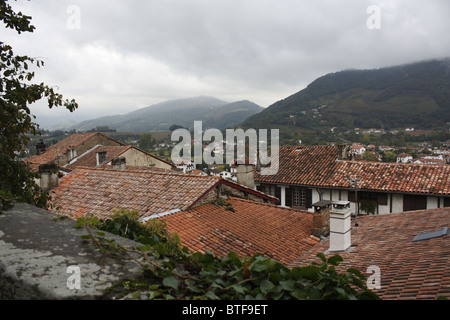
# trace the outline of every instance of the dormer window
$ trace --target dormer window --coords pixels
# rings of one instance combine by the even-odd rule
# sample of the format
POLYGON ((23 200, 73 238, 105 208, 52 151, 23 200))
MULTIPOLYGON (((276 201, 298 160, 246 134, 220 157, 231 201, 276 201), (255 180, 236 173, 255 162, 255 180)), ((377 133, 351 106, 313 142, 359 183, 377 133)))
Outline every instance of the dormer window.
POLYGON ((105 161, 106 163, 107 157, 107 152, 105 151, 101 152, 98 152, 96 153, 97 157, 97 166, 98 166, 104 163, 105 161))
POLYGON ((77 158, 77 152, 75 148, 73 147, 69 147, 68 150, 68 155, 69 159, 68 159, 69 161, 75 158, 76 156, 77 158))

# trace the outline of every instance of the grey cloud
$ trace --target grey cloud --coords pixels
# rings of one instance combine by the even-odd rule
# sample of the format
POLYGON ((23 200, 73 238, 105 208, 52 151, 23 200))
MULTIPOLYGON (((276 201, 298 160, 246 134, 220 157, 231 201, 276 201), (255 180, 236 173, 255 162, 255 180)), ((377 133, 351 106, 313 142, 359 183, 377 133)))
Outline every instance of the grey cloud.
POLYGON ((425 1, 413 0, 383 1, 374 0, 312 1, 286 0, 213 0, 95 1, 79 0, 67 1, 33 0, 28 3, 12 4, 21 8, 23 12, 31 15, 38 30, 23 41, 12 39, 20 48, 48 58, 48 66, 38 72, 47 80, 61 84, 64 94, 76 94, 92 110, 101 107, 111 114, 128 106, 143 107, 165 99, 203 94, 225 99, 248 99, 265 106, 296 92, 321 75, 349 68, 374 68, 445 56, 450 52, 450 41, 446 33, 450 26, 447 16, 450 11, 450 2, 443 0, 425 1), (378 5, 381 9, 381 30, 369 30, 365 24, 369 14, 365 11, 369 5, 378 5), (80 30, 69 30, 66 25, 69 15, 66 10, 71 4, 80 7, 81 21, 80 30))

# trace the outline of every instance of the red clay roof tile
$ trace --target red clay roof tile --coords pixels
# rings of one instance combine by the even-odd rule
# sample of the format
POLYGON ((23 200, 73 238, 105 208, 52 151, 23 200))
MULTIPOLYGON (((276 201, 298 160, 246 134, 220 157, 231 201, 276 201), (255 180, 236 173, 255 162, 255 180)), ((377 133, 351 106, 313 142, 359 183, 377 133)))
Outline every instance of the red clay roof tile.
POLYGON ((122 208, 139 211, 141 218, 175 209, 186 210, 195 205, 210 191, 219 184, 223 184, 265 200, 276 202, 277 199, 258 191, 250 189, 219 177, 190 175, 171 171, 151 170, 142 168, 138 169, 115 170, 103 167, 96 168, 78 167, 69 174, 60 179, 58 186, 53 189, 52 204, 56 207, 60 207, 62 212, 66 215, 77 214, 93 214, 100 218, 105 219, 109 217, 114 209, 122 208))
POLYGON ((320 241, 311 235, 313 228, 313 216, 307 212, 232 197, 227 201, 235 211, 228 210, 223 206, 209 203, 181 212, 177 212, 160 218, 167 222, 169 231, 175 231, 181 238, 182 244, 195 251, 205 252, 209 250, 220 256, 225 256, 231 251, 235 252, 242 257, 251 256, 258 253, 268 256, 282 263, 287 264, 306 252, 320 241))
MULTIPOLYGON (((365 272, 370 265, 377 265, 381 271, 381 289, 372 290, 384 299, 435 299, 442 295, 450 299, 449 285, 450 281, 450 235, 437 238, 415 242, 412 241, 415 235, 441 229, 448 226, 450 219, 450 208, 442 208, 389 214, 358 217, 358 231, 352 230, 352 243, 358 243, 351 251, 337 253, 344 259, 337 269, 342 270, 355 267, 368 277, 373 275, 365 272)), ((336 254, 327 251, 329 247, 329 239, 325 239, 289 267, 307 265, 313 261, 320 262, 316 255, 321 252, 329 256, 336 254)))
POLYGON ((337 146, 306 146, 302 147, 279 147, 279 169, 276 175, 261 175, 256 171, 255 181, 261 183, 275 183, 328 188, 352 188, 348 178, 353 175, 359 176, 361 180, 359 186, 361 190, 440 195, 450 195, 450 165, 438 165, 416 164, 371 162, 363 161, 337 161, 337 146))
MULTIPOLYGON (((89 133, 85 133, 73 134, 62 140, 53 145, 49 146, 44 154, 36 155, 32 156, 26 159, 26 162, 30 163, 31 167, 37 170, 37 168, 40 164, 44 164, 56 161, 59 157, 65 153, 69 147, 77 147, 84 143, 88 139, 96 135, 103 135, 102 133, 96 132, 89 133)), ((121 144, 120 141, 116 143, 121 144)), ((112 139, 108 137, 108 139, 114 140, 112 139)))

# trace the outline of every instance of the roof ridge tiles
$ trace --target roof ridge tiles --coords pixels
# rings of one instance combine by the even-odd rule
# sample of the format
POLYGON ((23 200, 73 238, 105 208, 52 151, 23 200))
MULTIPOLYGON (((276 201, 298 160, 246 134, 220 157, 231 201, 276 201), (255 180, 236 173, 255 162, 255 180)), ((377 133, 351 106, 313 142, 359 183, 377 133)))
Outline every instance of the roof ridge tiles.
POLYGON ((311 212, 304 210, 288 207, 284 207, 274 204, 267 203, 263 202, 256 202, 252 200, 240 198, 238 197, 229 196, 231 197, 229 199, 235 200, 243 202, 247 202, 253 204, 255 204, 263 206, 267 206, 273 208, 282 209, 282 210, 298 212, 306 213, 311 214, 311 212))
POLYGON ((72 170, 74 171, 77 170, 104 171, 116 172, 125 173, 125 172, 132 173, 143 173, 155 175, 173 175, 187 177, 197 179, 223 180, 223 178, 215 176, 205 176, 193 175, 181 172, 175 171, 166 171, 168 172, 152 170, 140 169, 133 167, 133 169, 125 169, 119 170, 111 168, 105 167, 106 166, 94 167, 80 166, 72 170))

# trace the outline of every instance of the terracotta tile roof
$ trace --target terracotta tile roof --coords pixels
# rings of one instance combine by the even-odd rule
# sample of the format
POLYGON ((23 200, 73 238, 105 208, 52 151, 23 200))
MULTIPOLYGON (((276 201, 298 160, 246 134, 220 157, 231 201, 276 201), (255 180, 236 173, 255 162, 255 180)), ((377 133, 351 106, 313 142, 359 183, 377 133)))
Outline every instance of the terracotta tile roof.
POLYGON ((361 179, 360 188, 364 190, 441 195, 450 195, 450 165, 435 165, 357 161, 337 161, 337 146, 306 146, 304 147, 280 147, 279 156, 279 169, 277 174, 264 176, 256 172, 255 181, 261 183, 276 183, 329 188, 351 188, 348 178, 352 175, 359 175, 361 179))
POLYGON ((158 170, 138 169, 116 170, 104 168, 95 168, 79 167, 64 177, 60 179, 59 184, 53 191, 52 202, 55 207, 61 207, 60 212, 77 217, 89 213, 93 214, 102 219, 108 218, 114 209, 121 208, 138 210, 141 218, 175 209, 186 210, 197 204, 205 195, 220 183, 274 202, 278 199, 262 193, 245 187, 219 177, 199 176, 158 170))
POLYGON ((305 146, 301 147, 280 147, 278 156, 279 165, 279 169, 276 175, 261 175, 257 172, 255 176, 255 181, 262 182, 292 184, 322 186, 328 186, 332 180, 335 169, 338 165, 337 158, 337 147, 333 146, 305 146))
POLYGON ((78 160, 64 167, 68 168, 68 169, 72 170, 78 167, 92 167, 92 168, 97 166, 97 152, 106 152, 107 157, 105 162, 109 162, 112 159, 119 156, 127 150, 131 148, 131 146, 98 146, 88 151, 85 155, 79 155, 78 160))
POLYGON ((397 163, 367 162, 347 161, 341 161, 336 169, 331 186, 346 188, 351 188, 350 184, 348 180, 348 175, 357 175, 361 177, 360 188, 365 190, 374 191, 394 192, 424 194, 439 195, 450 195, 450 165, 436 165, 397 163))
POLYGON ((200 197, 219 182, 217 178, 208 178, 196 176, 177 174, 170 174, 149 170, 117 170, 98 168, 89 168, 79 167, 61 179, 59 184, 54 190, 52 200, 55 205, 61 207, 60 211, 68 215, 72 214, 79 216, 90 213, 104 219, 109 217, 113 210, 119 208, 138 210, 141 218, 175 209, 185 210, 195 203, 200 197))
POLYGON ((32 168, 37 168, 40 164, 44 164, 49 163, 55 161, 58 157, 66 152, 69 147, 76 147, 80 145, 90 138, 94 136, 103 133, 95 132, 90 133, 85 133, 73 134, 51 146, 48 147, 46 152, 42 154, 32 156, 26 159, 26 163, 27 162, 31 164, 32 168))
POLYGON ((257 253, 263 254, 285 264, 290 263, 318 243, 319 239, 311 235, 313 228, 313 218, 310 213, 232 197, 227 201, 235 211, 226 210, 224 206, 208 203, 183 212, 178 212, 158 218, 167 221, 169 231, 175 231, 181 238, 182 244, 194 251, 204 252, 209 250, 220 256, 225 256, 231 251, 235 252, 242 257, 251 256, 257 253))
MULTIPOLYGON (((441 229, 449 226, 450 218, 450 208, 442 208, 382 215, 375 215, 358 217, 358 231, 352 230, 352 244, 356 245, 351 251, 339 253, 344 261, 338 266, 339 270, 345 270, 351 267, 359 270, 368 277, 373 273, 366 273, 368 267, 374 265, 380 267, 381 277, 381 289, 373 291, 384 299, 435 299, 440 296, 450 297, 450 235, 432 239, 414 242, 412 241, 416 235, 441 229)), ((313 261, 319 262, 316 254, 320 252, 327 252, 329 245, 329 239, 326 239, 296 261, 290 267, 306 265, 313 261)), ((326 253, 328 257, 335 253, 326 253)))

